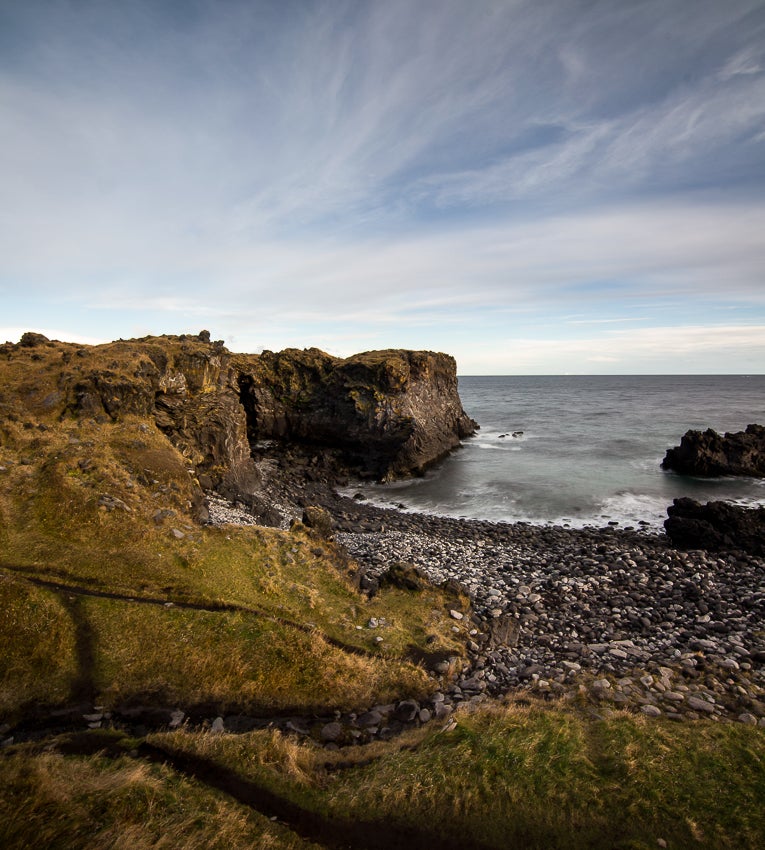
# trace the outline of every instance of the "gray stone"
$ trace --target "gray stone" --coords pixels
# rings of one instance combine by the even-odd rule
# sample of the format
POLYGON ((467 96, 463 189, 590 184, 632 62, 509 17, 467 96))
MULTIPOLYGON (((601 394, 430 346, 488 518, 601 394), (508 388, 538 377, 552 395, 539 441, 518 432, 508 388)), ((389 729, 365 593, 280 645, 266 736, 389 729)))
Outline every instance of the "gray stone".
POLYGON ((749 713, 743 713, 738 716, 738 721, 746 725, 756 726, 758 722, 756 717, 749 713))
POLYGON ((646 704, 641 707, 641 711, 648 716, 653 717, 657 717, 662 714, 661 709, 654 705, 650 704, 646 704))
POLYGON ((686 699, 683 694, 673 691, 666 691, 661 695, 663 699, 673 702, 682 702, 686 699))
POLYGON ((399 703, 395 711, 395 718, 402 722, 412 722, 418 715, 420 708, 418 704, 415 700, 404 700, 399 703))
POLYGON ((170 728, 175 728, 179 727, 182 723, 185 717, 184 711, 178 709, 171 712, 170 720, 169 725, 170 728))
POLYGON ((339 722, 335 721, 329 723, 322 727, 320 734, 321 740, 326 743, 334 743, 340 738, 343 732, 343 727, 339 722))
POLYGON ((713 713, 716 707, 711 703, 697 696, 689 696, 686 703, 690 709, 697 711, 701 711, 707 713, 713 713))
POLYGON ((219 716, 213 720, 211 727, 211 732, 216 733, 222 733, 224 730, 224 722, 223 717, 219 716))
POLYGON ((379 711, 371 710, 359 716, 357 720, 358 725, 364 727, 370 727, 379 726, 383 718, 382 714, 379 711))

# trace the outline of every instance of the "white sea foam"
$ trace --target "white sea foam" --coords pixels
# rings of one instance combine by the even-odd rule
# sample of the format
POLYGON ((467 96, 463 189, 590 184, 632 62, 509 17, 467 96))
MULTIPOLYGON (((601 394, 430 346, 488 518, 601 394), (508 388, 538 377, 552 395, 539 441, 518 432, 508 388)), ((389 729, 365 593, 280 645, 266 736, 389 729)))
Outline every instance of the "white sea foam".
POLYGON ((622 492, 607 498, 601 501, 599 515, 607 520, 615 521, 622 525, 635 525, 642 522, 660 528, 667 517, 667 499, 660 496, 622 492))

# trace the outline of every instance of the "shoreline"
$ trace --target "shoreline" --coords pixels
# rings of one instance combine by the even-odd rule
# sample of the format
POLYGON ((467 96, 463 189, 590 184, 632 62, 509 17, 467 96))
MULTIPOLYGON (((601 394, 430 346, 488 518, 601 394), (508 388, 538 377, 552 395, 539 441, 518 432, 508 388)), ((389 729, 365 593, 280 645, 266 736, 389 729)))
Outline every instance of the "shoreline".
POLYGON ((677 551, 663 532, 617 528, 573 528, 443 517, 374 506, 307 481, 292 494, 295 506, 320 505, 332 516, 336 542, 361 566, 368 589, 392 563, 411 563, 433 582, 457 581, 469 594, 474 612, 471 623, 455 621, 454 629, 467 632, 468 662, 444 694, 447 707, 504 695, 530 693, 540 697, 579 700, 597 717, 621 707, 676 720, 706 718, 765 726, 765 559, 739 552, 677 551))

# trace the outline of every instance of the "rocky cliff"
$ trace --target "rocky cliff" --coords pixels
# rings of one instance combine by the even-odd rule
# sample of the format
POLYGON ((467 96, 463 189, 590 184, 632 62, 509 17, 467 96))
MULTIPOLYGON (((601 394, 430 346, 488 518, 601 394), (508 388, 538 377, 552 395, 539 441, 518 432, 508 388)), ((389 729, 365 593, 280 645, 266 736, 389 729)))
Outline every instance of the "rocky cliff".
POLYGON ((117 422, 134 415, 152 422, 181 454, 194 480, 204 489, 218 488, 229 495, 244 496, 256 494, 261 480, 251 455, 251 441, 273 439, 318 449, 332 448, 347 466, 361 474, 382 479, 417 474, 447 454, 478 426, 464 413, 457 392, 456 365, 450 355, 410 351, 379 351, 339 360, 316 349, 266 352, 260 355, 233 355, 204 331, 197 335, 149 337, 94 346, 54 343, 37 334, 25 334, 20 343, 0 345, 0 353, 17 367, 18 385, 6 387, 5 413, 23 420, 36 410, 47 419, 71 417, 102 423, 117 422))
POLYGON ((309 445, 339 448, 346 463, 362 474, 385 480, 419 474, 459 445, 460 440, 474 433, 477 426, 464 412, 457 391, 456 364, 451 356, 432 352, 391 350, 368 352, 345 359, 334 358, 316 349, 300 350, 290 349, 281 352, 236 358, 243 407, 247 411, 251 439, 283 439, 309 445))
POLYGON ((680 446, 668 450, 662 464, 663 469, 671 469, 682 474, 714 477, 728 475, 761 477, 765 476, 765 427, 752 423, 743 432, 727 433, 722 436, 711 429, 704 431, 690 430, 682 437, 680 446))

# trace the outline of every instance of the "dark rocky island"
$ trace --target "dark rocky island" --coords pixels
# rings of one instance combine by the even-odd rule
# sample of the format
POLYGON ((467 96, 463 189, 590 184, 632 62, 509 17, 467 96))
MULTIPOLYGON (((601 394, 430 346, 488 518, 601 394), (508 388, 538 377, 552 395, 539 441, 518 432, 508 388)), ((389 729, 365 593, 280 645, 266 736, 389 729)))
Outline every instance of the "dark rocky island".
POLYGON ((728 433, 721 435, 711 429, 704 431, 690 430, 682 437, 680 446, 668 450, 662 464, 663 469, 672 470, 681 474, 707 477, 728 476, 744 476, 761 477, 765 476, 765 426, 751 424, 742 432, 728 433))

